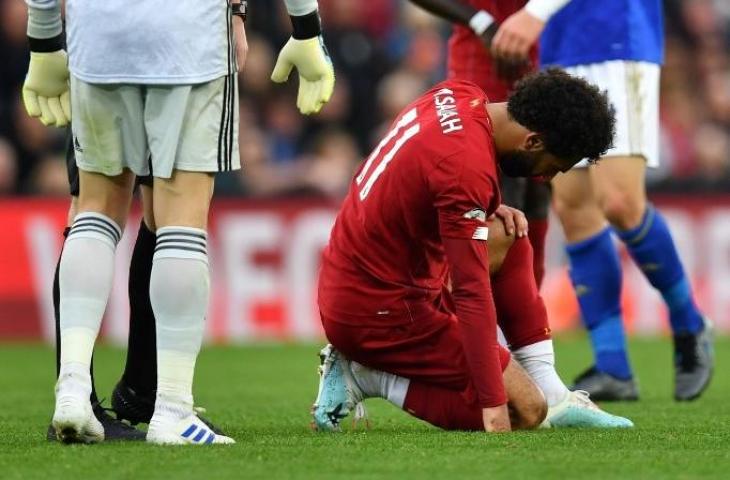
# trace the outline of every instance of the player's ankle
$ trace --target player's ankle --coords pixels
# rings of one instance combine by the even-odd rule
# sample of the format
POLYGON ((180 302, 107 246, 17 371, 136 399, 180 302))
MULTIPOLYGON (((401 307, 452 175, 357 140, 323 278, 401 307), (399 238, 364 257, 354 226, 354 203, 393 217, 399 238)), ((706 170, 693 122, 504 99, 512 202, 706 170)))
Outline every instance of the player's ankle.
POLYGON ((154 413, 150 423, 150 428, 165 428, 173 426, 183 419, 188 417, 193 414, 193 403, 192 398, 186 398, 176 395, 168 395, 164 394, 157 394, 154 413))

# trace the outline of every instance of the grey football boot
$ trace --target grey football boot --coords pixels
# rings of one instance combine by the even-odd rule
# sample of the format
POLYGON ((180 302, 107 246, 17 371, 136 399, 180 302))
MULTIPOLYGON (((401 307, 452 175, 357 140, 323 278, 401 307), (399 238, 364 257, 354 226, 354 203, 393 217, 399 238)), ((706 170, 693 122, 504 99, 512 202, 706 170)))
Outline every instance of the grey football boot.
POLYGON ((708 386, 712 376, 714 364, 713 334, 712 323, 704 317, 704 329, 695 334, 684 334, 674 335, 675 394, 676 401, 689 401, 698 398, 708 386))
POLYGON ((625 380, 617 378, 607 373, 599 371, 593 366, 587 370, 576 378, 574 384, 570 389, 574 391, 581 390, 588 392, 592 399, 598 401, 633 401, 638 400, 639 396, 637 384, 633 378, 625 380))

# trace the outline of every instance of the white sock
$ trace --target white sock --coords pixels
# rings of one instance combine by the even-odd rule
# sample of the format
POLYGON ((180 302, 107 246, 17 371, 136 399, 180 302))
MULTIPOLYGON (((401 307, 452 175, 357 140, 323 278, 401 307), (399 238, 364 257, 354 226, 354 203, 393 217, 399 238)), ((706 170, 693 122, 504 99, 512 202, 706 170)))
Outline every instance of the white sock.
POLYGON ((549 407, 553 407, 563 401, 570 392, 558 375, 555 369, 555 361, 552 340, 544 340, 534 344, 523 347, 512 352, 513 356, 527 372, 533 380, 543 392, 546 398, 549 407))
POLYGON ((356 381, 366 398, 376 397, 385 399, 402 410, 404 404, 410 381, 406 378, 401 377, 388 373, 368 368, 352 360, 351 365, 351 370, 356 381))
POLYGON ((87 377, 90 386, 90 377, 89 370, 94 346, 112 286, 115 248, 121 236, 121 230, 113 220, 99 213, 85 212, 76 216, 68 234, 61 257, 59 275, 60 297, 60 329, 61 345, 59 378, 63 378, 72 372, 74 377, 87 377))
POLYGON ((192 414, 193 403, 192 386, 196 359, 202 342, 205 317, 209 298, 209 277, 206 234, 204 230, 187 227, 165 227, 157 230, 157 240, 150 282, 150 298, 156 320, 158 381, 155 412, 149 427, 154 428, 172 424, 192 414))

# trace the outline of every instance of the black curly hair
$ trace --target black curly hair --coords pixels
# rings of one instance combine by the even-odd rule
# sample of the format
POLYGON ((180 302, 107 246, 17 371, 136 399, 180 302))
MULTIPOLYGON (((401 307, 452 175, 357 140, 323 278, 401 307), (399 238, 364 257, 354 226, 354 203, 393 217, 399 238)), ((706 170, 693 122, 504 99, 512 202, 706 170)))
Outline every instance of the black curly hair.
POLYGON ((541 136, 547 151, 573 165, 584 158, 595 161, 605 154, 612 146, 615 132, 615 112, 606 95, 595 86, 582 79, 572 76, 558 68, 551 67, 541 72, 530 75, 519 81, 508 101, 508 113, 518 123, 541 136))

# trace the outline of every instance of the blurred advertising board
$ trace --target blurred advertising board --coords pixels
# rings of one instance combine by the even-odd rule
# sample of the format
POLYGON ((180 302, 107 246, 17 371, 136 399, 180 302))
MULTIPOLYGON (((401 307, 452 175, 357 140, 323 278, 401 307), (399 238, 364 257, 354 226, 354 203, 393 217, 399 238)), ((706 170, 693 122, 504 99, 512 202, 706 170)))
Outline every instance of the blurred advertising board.
MULTIPOLYGON (((319 339, 322 335, 316 305, 316 284, 320 253, 325 244, 336 213, 337 204, 305 200, 266 202, 221 199, 214 201, 210 224, 211 300, 207 323, 207 339, 213 342, 236 342, 319 339)), ((52 339, 54 334, 51 286, 62 239, 61 232, 65 223, 68 204, 64 199, 0 199, 0 340, 52 339)), ((714 320, 719 330, 730 334, 730 196, 701 198, 665 196, 654 199, 668 219, 687 270, 691 273, 699 304, 714 320)), ((549 234, 546 278, 542 289, 554 330, 559 331, 574 328, 580 323, 577 304, 569 282, 559 225, 553 220, 549 234)), ((623 303, 628 330, 641 334, 664 333, 667 328, 666 314, 661 299, 644 280, 640 272, 622 251, 625 269, 623 303)), ((140 217, 137 209, 129 222, 117 252, 115 280, 102 331, 107 340, 125 345, 128 324, 127 271, 140 217)))

